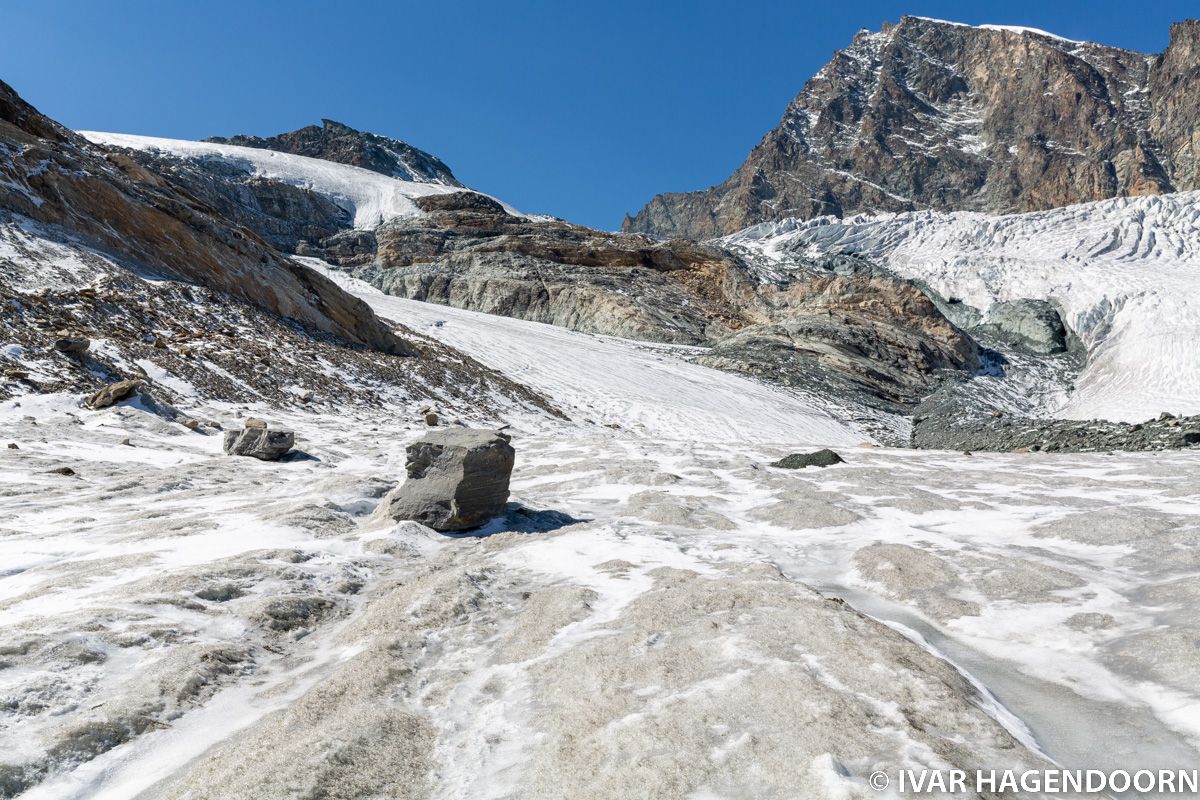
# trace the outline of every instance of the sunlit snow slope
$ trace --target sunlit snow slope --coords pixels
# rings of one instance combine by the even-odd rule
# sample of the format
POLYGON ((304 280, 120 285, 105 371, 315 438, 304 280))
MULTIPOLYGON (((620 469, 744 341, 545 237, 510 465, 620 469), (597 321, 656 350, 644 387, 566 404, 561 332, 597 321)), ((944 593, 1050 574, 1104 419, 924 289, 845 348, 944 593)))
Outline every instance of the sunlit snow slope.
POLYGON ((1065 321, 1088 346, 1089 360, 1070 399, 1054 413, 1064 418, 1142 421, 1162 411, 1200 413, 1200 221, 1200 191, 1165 196, 1116 199, 1027 214, 995 216, 967 212, 953 213, 924 212, 770 223, 753 227, 725 239, 761 255, 766 263, 784 271, 789 253, 839 252, 859 254, 906 277, 922 279, 939 292, 985 311, 994 302, 1028 298, 1047 299, 1061 306, 1065 321))
POLYGON ((308 265, 324 272, 369 303, 379 316, 399 321, 466 352, 517 381, 551 396, 575 419, 616 426, 663 439, 708 442, 764 442, 794 444, 854 445, 870 438, 822 410, 817 400, 788 389, 768 385, 745 377, 689 363, 678 356, 685 349, 570 331, 559 327, 387 296, 365 283, 327 269, 316 259, 299 259, 308 265))
MULTIPOLYGON (((428 183, 404 181, 361 168, 314 158, 249 147, 80 130, 81 136, 100 144, 162 153, 188 159, 215 159, 227 161, 262 177, 309 189, 327 196, 354 215, 354 225, 358 228, 371 228, 392 218, 417 215, 421 213, 412 200, 416 197, 462 191, 459 187, 428 183)), ((506 205, 505 209, 514 214, 520 213, 506 205)))

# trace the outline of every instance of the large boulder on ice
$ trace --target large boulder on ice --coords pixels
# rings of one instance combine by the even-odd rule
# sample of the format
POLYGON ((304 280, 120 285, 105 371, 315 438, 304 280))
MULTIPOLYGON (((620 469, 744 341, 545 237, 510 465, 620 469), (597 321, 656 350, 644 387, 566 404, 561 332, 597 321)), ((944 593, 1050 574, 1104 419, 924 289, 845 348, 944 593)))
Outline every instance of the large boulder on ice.
POLYGON ((515 455, 509 436, 496 431, 460 428, 449 428, 430 432, 407 448, 407 480, 384 500, 382 513, 395 521, 414 520, 438 531, 459 531, 474 528, 503 513, 509 494, 509 483, 515 455))
POLYGON ((251 457, 266 461, 278 460, 294 447, 294 433, 286 429, 271 429, 264 423, 253 418, 248 420, 244 429, 226 431, 224 438, 224 449, 227 454, 251 457))

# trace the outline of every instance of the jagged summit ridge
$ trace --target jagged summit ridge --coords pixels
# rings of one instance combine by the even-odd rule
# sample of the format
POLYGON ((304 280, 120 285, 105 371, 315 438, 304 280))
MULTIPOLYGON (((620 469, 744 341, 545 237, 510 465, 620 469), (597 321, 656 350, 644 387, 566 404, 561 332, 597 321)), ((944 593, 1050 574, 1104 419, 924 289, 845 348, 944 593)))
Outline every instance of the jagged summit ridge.
POLYGON ((1001 26, 972 26, 918 17, 905 17, 897 24, 859 33, 804 85, 776 128, 767 134, 739 169, 722 184, 700 192, 661 194, 623 224, 623 229, 665 236, 707 237, 727 234, 756 223, 792 217, 840 216, 861 211, 966 210, 999 213, 1027 212, 1113 197, 1156 194, 1197 188, 1197 153, 1195 96, 1200 22, 1174 24, 1169 48, 1157 57, 1099 44, 1075 42, 1038 30, 1001 26))
POLYGON ((230 137, 210 137, 202 141, 218 144, 226 144, 270 150, 321 159, 363 168, 406 181, 438 184, 457 187, 462 186, 447 165, 438 158, 403 141, 361 131, 334 120, 322 119, 320 126, 312 125, 290 132, 268 137, 237 135, 230 137))

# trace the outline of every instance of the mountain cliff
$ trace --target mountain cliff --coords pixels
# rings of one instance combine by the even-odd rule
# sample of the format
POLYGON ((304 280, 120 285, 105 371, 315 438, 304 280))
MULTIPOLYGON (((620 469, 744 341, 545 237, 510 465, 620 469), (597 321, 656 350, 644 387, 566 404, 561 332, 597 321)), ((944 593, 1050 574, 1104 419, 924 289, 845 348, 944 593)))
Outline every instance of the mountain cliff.
POLYGON ((622 224, 625 231, 698 238, 728 234, 759 222, 869 211, 962 210, 1001 213, 1034 211, 1120 196, 1151 195, 1200 187, 1200 137, 1195 100, 1200 71, 1200 20, 1172 25, 1169 48, 1158 56, 1063 38, 1032 29, 967 25, 907 16, 878 32, 862 31, 806 84, 781 119, 726 181, 705 191, 661 194, 622 224))

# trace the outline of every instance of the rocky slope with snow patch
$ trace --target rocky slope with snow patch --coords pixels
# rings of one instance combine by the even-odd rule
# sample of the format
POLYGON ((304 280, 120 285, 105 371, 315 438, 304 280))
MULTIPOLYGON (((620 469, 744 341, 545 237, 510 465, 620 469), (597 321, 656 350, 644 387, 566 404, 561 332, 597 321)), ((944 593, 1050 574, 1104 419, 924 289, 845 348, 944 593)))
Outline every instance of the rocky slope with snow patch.
POLYGON ((221 292, 181 281, 148 280, 77 242, 27 221, 22 225, 0 224, 0 399, 27 400, 46 393, 90 394, 106 384, 131 379, 141 380, 164 418, 182 423, 193 419, 187 409, 199 402, 253 402, 327 410, 351 404, 367 408, 402 407, 415 416, 420 405, 435 405, 454 417, 521 406, 533 413, 558 414, 545 399, 454 350, 400 326, 395 328, 409 345, 409 356, 348 347, 333 338, 307 331, 221 292), (82 338, 87 344, 82 352, 61 352, 54 343, 62 337, 82 338))
POLYGON ((90 141, 111 148, 128 149, 166 158, 169 166, 175 158, 201 167, 208 166, 241 181, 260 179, 279 182, 315 192, 328 198, 351 216, 353 227, 368 229, 395 218, 421 214, 414 198, 458 191, 460 187, 431 182, 403 180, 365 168, 307 156, 243 146, 99 132, 83 131, 81 135, 90 141))
POLYGON ((862 31, 803 87, 781 119, 726 182, 705 191, 661 194, 625 222, 622 229, 664 236, 708 237, 726 235, 756 223, 794 217, 914 210, 1009 212, 1033 211, 1112 197, 1196 189, 1200 150, 1196 131, 1195 90, 1200 68, 1200 20, 1173 24, 1168 49, 1157 56, 1086 42, 1072 41, 1032 29, 985 25, 976 27, 908 15, 877 32, 862 31))
POLYGON ((433 403, 460 411, 526 407, 537 413, 558 413, 545 400, 442 345, 379 319, 368 306, 322 275, 285 256, 174 185, 119 154, 107 152, 51 122, 0 83, 0 349, 0 398, 23 398, 49 392, 92 393, 106 384, 139 379, 165 420, 199 424, 185 408, 201 400, 329 407, 342 402, 366 405, 433 403), (63 339, 80 342, 78 349, 55 347, 63 339))
POLYGON ((302 269, 247 231, 214 214, 213 210, 127 158, 108 153, 47 118, 22 100, 8 84, 0 85, 0 221, 20 227, 24 218, 48 226, 121 260, 127 270, 175 278, 225 292, 276 315, 356 344, 387 352, 403 352, 404 344, 364 306, 313 272, 302 269))
POLYGON ((256 148, 305 156, 364 168, 391 177, 406 181, 439 184, 456 187, 463 186, 440 159, 405 142, 357 130, 341 123, 324 118, 320 126, 312 125, 290 132, 268 137, 237 135, 230 137, 208 137, 206 142, 256 148))

